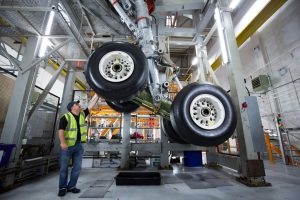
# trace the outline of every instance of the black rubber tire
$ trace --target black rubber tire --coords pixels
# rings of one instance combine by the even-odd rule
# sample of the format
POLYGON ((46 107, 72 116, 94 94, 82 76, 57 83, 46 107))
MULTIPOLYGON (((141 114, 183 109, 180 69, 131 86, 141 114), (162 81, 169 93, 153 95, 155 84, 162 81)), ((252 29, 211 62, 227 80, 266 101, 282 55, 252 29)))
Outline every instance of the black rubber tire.
POLYGON ((147 62, 146 58, 144 54, 139 47, 133 45, 125 42, 110 42, 105 44, 99 48, 93 53, 89 59, 85 73, 87 81, 91 87, 97 93, 102 97, 111 101, 128 101, 132 99, 137 93, 145 88, 147 82, 149 71, 147 62), (114 50, 126 52, 133 59, 134 65, 134 70, 131 76, 127 79, 121 82, 116 82, 118 83, 108 81, 101 76, 98 65, 102 57, 106 54, 114 50))
POLYGON ((181 139, 173 128, 171 122, 172 121, 166 120, 168 119, 163 119, 162 124, 162 129, 163 131, 169 139, 170 142, 178 143, 182 144, 186 144, 186 142, 182 139, 181 139))
POLYGON ((106 100, 106 103, 114 110, 121 113, 131 113, 137 110, 140 106, 137 104, 133 102, 129 101, 120 103, 118 102, 113 102, 106 100))
POLYGON ((188 143, 200 146, 214 146, 222 143, 228 139, 234 132, 236 125, 237 121, 237 117, 235 109, 231 99, 229 95, 220 87, 215 85, 207 84, 192 83, 181 90, 177 95, 174 100, 172 104, 171 111, 171 122, 174 129, 181 138, 188 143), (209 94, 214 96, 220 100, 224 107, 225 111, 225 118, 222 124, 217 128, 211 130, 207 130, 200 127, 195 124, 190 115, 190 105, 195 97, 201 94, 209 94))

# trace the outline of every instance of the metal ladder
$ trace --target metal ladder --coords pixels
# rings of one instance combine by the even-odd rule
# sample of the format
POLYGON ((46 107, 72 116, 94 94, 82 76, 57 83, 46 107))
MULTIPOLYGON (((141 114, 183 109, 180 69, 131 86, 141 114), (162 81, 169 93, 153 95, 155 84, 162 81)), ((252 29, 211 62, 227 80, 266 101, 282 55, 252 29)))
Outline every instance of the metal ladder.
MULTIPOLYGON (((289 130, 283 125, 280 127, 277 121, 276 123, 276 127, 278 135, 278 141, 281 152, 282 157, 284 164, 288 165, 289 164, 294 165, 298 165, 297 161, 295 159, 296 157, 300 157, 300 156, 296 155, 294 155, 294 152, 300 152, 300 150, 294 147, 296 146, 292 145, 290 141, 289 130)), ((277 117, 276 119, 278 120, 277 117)))

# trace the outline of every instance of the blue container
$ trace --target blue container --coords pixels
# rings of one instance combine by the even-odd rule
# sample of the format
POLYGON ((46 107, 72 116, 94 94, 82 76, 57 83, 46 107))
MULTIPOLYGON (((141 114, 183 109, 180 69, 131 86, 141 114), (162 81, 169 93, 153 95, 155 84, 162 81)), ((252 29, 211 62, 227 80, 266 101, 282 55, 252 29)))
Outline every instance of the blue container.
POLYGON ((10 156, 12 151, 15 146, 16 148, 16 145, 14 144, 5 144, 1 143, 0 146, 0 151, 4 151, 3 152, 2 158, 0 158, 0 167, 3 167, 8 165, 10 156))
POLYGON ((184 165, 188 167, 196 167, 203 166, 202 157, 202 151, 184 151, 184 165))

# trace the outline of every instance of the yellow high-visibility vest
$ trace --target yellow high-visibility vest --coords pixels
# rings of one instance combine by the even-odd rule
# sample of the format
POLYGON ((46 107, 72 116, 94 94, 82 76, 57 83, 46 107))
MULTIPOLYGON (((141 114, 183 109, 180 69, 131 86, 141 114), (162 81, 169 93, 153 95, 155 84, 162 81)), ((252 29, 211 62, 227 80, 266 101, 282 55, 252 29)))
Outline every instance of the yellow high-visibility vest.
MULTIPOLYGON (((73 146, 75 145, 77 138, 77 125, 75 117, 73 116, 71 112, 67 113, 66 112, 65 116, 68 122, 68 124, 64 132, 65 139, 66 145, 67 143, 68 147, 73 146)), ((87 125, 85 122, 85 116, 84 112, 81 112, 79 117, 79 121, 81 137, 81 142, 86 142, 87 136, 87 125)))

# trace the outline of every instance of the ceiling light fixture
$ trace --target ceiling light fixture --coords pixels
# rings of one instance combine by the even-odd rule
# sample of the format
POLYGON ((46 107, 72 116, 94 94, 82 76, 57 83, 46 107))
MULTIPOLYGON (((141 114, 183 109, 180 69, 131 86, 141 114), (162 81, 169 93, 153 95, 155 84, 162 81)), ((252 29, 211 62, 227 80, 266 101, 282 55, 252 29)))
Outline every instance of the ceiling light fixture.
POLYGON ((198 58, 196 57, 194 57, 192 61, 192 65, 196 65, 198 62, 198 58))
POLYGON ((220 13, 220 9, 217 7, 216 6, 214 16, 217 26, 219 42, 221 49, 222 56, 223 60, 223 63, 226 64, 229 62, 229 58, 228 53, 226 46, 225 34, 224 33, 224 28, 222 24, 221 14, 220 13))
MULTIPOLYGON (((39 57, 43 57, 45 54, 47 47, 47 46, 51 46, 52 44, 48 38, 43 38, 42 41, 40 48, 39 55, 39 57)), ((50 35, 51 30, 54 18, 55 12, 53 11, 51 11, 49 16, 48 18, 47 27, 46 25, 45 35, 50 35)))

